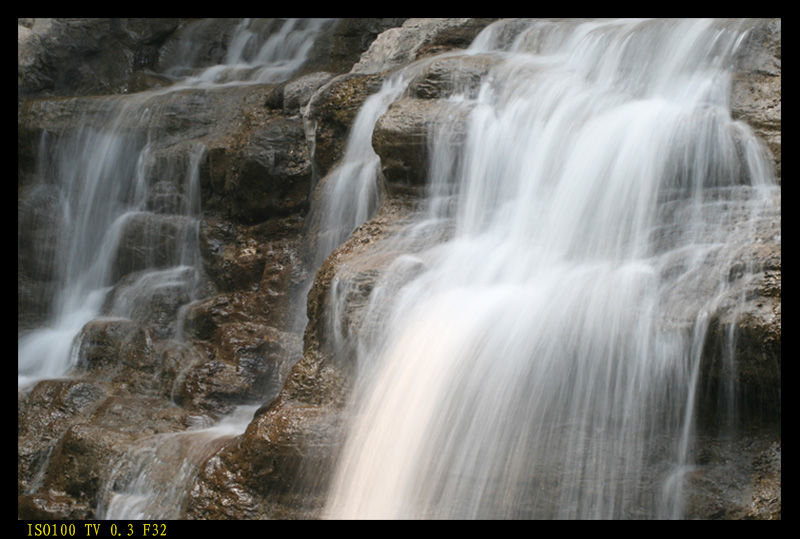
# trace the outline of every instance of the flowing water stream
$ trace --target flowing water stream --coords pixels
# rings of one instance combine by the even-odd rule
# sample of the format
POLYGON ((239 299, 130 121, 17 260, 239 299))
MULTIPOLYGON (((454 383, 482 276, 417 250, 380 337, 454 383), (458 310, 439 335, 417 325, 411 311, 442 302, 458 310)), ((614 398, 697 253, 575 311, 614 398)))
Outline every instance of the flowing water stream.
MULTIPOLYGON (((206 148, 199 142, 191 142, 175 156, 166 159, 164 150, 177 143, 160 120, 175 113, 172 97, 185 90, 213 90, 237 85, 285 82, 303 63, 320 32, 330 27, 334 19, 243 19, 231 33, 225 58, 218 65, 199 65, 193 54, 212 20, 198 21, 171 55, 172 66, 164 73, 173 83, 167 87, 128 95, 97 98, 93 117, 85 122, 76 121, 77 128, 65 137, 50 137, 46 132, 41 142, 36 174, 58 193, 54 209, 58 231, 56 259, 49 261, 58 277, 49 320, 43 327, 22 334, 18 344, 18 387, 22 392, 40 380, 72 376, 81 359, 81 329, 93 319, 153 321, 153 306, 167 304, 163 320, 156 320, 161 336, 182 344, 182 308, 204 295, 198 239, 201 211, 199 169, 206 148)), ((244 407, 216 425, 203 424, 180 434, 161 434, 143 438, 127 460, 122 461, 103 487, 102 500, 97 510, 99 518, 180 518, 184 499, 199 464, 227 439, 244 431, 256 408, 244 407)))
MULTIPOLYGON (((324 513, 329 518, 664 518, 682 516, 682 477, 688 470, 700 357, 708 322, 727 293, 731 262, 749 241, 762 212, 770 213, 775 185, 761 145, 745 124, 731 119, 728 100, 732 60, 748 26, 738 21, 677 20, 509 21, 489 25, 465 54, 492 56, 494 64, 476 92, 451 96, 453 109, 470 111, 467 125, 438 125, 431 131, 428 191, 415 220, 395 241, 408 245, 420 238, 431 246, 400 257, 380 277, 365 317, 376 321, 347 345, 357 351, 359 375, 351 410, 353 418, 324 513), (448 136, 463 132, 464 143, 454 148, 448 136)), ((52 148, 44 140, 41 164, 59 187, 58 213, 64 234, 58 254, 59 287, 48 325, 19 338, 18 385, 66 375, 76 363, 73 342, 83 326, 99 315, 119 271, 117 250, 134 242, 132 260, 137 277, 114 294, 111 316, 136 317, 136 307, 166 288, 180 288, 185 304, 199 297, 197 230, 200 214, 198 167, 204 147, 193 147, 175 169, 157 173, 181 179, 163 192, 152 190, 158 133, 119 128, 134 121, 145 125, 174 88, 285 80, 302 62, 323 20, 296 28, 294 19, 270 34, 258 30, 246 19, 234 35, 225 61, 216 66, 190 70, 192 45, 169 72, 178 82, 170 89, 109 100, 106 128, 88 127, 52 148)), ((152 436, 106 483, 101 518, 175 518, 195 468, 216 444, 245 429, 247 418, 180 434, 152 436)), ((331 176, 312 217, 320 230, 314 267, 375 211, 382 195, 378 159, 370 144, 374 123, 403 92, 419 63, 388 79, 382 91, 368 99, 355 122, 344 159, 331 176)))
POLYGON ((332 518, 665 518, 682 515, 681 481, 691 441, 699 361, 709 318, 725 294, 732 257, 749 242, 761 212, 770 207, 774 186, 760 145, 746 126, 731 119, 728 102, 731 60, 746 28, 725 21, 611 21, 501 22, 486 29, 469 51, 499 57, 477 96, 454 96, 453 105, 472 108, 464 145, 455 150, 442 139, 432 139, 430 197, 407 237, 452 227, 452 239, 414 255, 402 257, 379 279, 372 296, 381 298, 364 317, 384 321, 358 337, 358 359, 361 375, 353 406, 353 422, 325 513, 332 518), (392 296, 381 296, 382 287, 397 289, 392 296))
POLYGON ((113 520, 173 520, 184 518, 185 502, 200 466, 228 441, 243 432, 252 418, 257 406, 240 406, 237 410, 214 425, 192 429, 185 432, 155 435, 140 440, 127 459, 119 461, 105 484, 98 510, 99 518, 113 520))
MULTIPOLYGON (((113 316, 132 317, 146 298, 166 287, 183 286, 187 303, 197 296, 199 257, 197 235, 200 213, 199 165, 205 149, 199 142, 184 152, 185 158, 166 160, 158 152, 174 142, 158 119, 173 113, 171 99, 175 93, 192 88, 214 89, 224 85, 283 82, 301 66, 320 31, 330 26, 331 19, 243 20, 232 33, 224 62, 211 66, 194 66, 191 31, 185 41, 186 52, 173 53, 174 66, 165 71, 176 80, 170 87, 128 95, 103 98, 95 116, 104 116, 102 122, 87 122, 65 139, 50 140, 46 134, 41 143, 37 174, 57 188, 58 200, 55 211, 60 220, 57 256, 51 263, 58 274, 58 285, 47 326, 21 336, 18 348, 18 384, 21 388, 41 379, 56 378, 69 372, 77 362, 72 341, 84 325, 99 315, 108 294, 120 276, 133 270, 146 272, 117 298, 110 311, 113 316)), ((201 20, 198 32, 206 29, 201 20)))

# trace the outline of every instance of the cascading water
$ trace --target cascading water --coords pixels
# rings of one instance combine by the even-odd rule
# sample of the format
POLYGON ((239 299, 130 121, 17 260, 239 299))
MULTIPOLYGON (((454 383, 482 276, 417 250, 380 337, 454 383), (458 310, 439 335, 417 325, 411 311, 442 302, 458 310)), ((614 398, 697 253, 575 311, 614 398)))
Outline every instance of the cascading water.
MULTIPOLYGON (((182 84, 194 86, 252 83, 268 83, 286 80, 303 65, 314 43, 314 39, 320 32, 329 27, 335 19, 315 18, 313 19, 243 19, 232 34, 224 60, 216 65, 197 70, 187 68, 193 53, 192 40, 186 39, 183 54, 178 54, 177 65, 167 70, 167 74, 180 77, 182 84)), ((198 32, 202 33, 205 21, 200 21, 198 32)))
POLYGON ((300 22, 290 18, 265 39, 251 29, 251 19, 245 19, 233 33, 226 63, 192 70, 186 77, 192 58, 179 54, 175 66, 167 72, 185 75, 169 88, 105 99, 101 108, 106 123, 97 126, 89 122, 66 137, 51 141, 46 135, 41 143, 38 176, 57 188, 59 225, 58 259, 51 262, 59 276, 48 326, 25 334, 19 339, 18 380, 20 388, 38 380, 62 376, 76 365, 73 342, 82 327, 100 313, 109 291, 120 277, 132 271, 153 270, 117 297, 111 316, 131 317, 137 309, 134 297, 151 294, 166 286, 185 286, 188 301, 194 298, 198 275, 197 229, 200 212, 198 169, 204 150, 201 143, 182 150, 183 156, 166 163, 159 151, 175 143, 155 122, 170 105, 172 93, 189 88, 211 88, 219 84, 250 84, 282 81, 303 64, 317 34, 332 23, 329 18, 300 22))
MULTIPOLYGON (((684 479, 689 473, 705 336, 719 305, 732 310, 729 277, 750 242, 762 212, 774 220, 776 192, 758 140, 728 111, 731 60, 748 27, 743 21, 505 21, 489 26, 465 54, 493 66, 479 88, 450 98, 455 120, 469 111, 469 123, 448 124, 440 114, 431 129, 428 192, 412 225, 381 245, 392 250, 378 257, 396 261, 378 276, 358 323, 349 324, 347 271, 343 266, 331 284, 333 345, 357 356, 359 376, 352 400, 353 420, 323 516, 334 518, 651 518, 683 516, 684 479)), ((186 40, 167 52, 169 69, 153 77, 172 86, 135 95, 96 98, 76 126, 42 136, 37 175, 42 181, 30 205, 45 202, 46 222, 59 223, 24 239, 43 248, 25 251, 47 286, 57 282, 48 323, 19 338, 18 381, 21 397, 38 379, 72 377, 92 321, 137 322, 193 357, 181 328, 183 308, 204 294, 198 247, 200 169, 207 148, 198 140, 175 140, 190 106, 205 101, 170 100, 179 91, 202 97, 219 88, 288 80, 329 20, 243 19, 225 44, 199 45, 221 26, 206 19, 189 24, 204 38, 186 40), (218 48, 228 53, 219 65, 206 66, 198 57, 218 48)), ((39 384, 40 392, 75 391, 71 405, 102 394, 102 421, 57 440, 59 424, 25 444, 26 493, 36 496, 63 480, 99 491, 69 493, 97 518, 182 518, 196 474, 213 452, 245 429, 254 412, 251 406, 213 426, 207 416, 183 415, 143 427, 112 415, 126 412, 124 404, 104 394, 106 383, 102 364, 89 385, 73 380, 39 384), (102 474, 93 485, 47 464, 109 439, 115 448, 99 450, 102 474), (85 445, 60 446, 60 440, 85 441, 85 445), (104 432, 102 440, 91 439, 88 430, 104 432)), ((311 271, 379 207, 382 190, 379 158, 371 147, 374 124, 437 55, 388 76, 382 90, 368 99, 354 122, 344 158, 320 186, 309 220, 316 233, 311 271)), ((264 462, 246 463, 255 475, 264 462)), ((272 514, 263 507, 249 514, 272 514)))
MULTIPOLYGON (((244 19, 232 34, 223 64, 194 67, 194 59, 178 47, 173 67, 165 73, 175 81, 169 87, 129 95, 98 98, 92 115, 81 126, 59 137, 43 136, 37 173, 46 189, 57 192, 57 254, 48 270, 59 274, 48 325, 23 334, 18 343, 18 384, 21 392, 40 380, 71 376, 80 361, 81 331, 90 321, 103 317, 149 322, 158 315, 153 305, 168 304, 163 320, 154 325, 164 338, 182 341, 181 309, 204 293, 198 242, 201 215, 199 170, 206 149, 201 142, 177 140, 161 121, 174 115, 172 98, 180 91, 212 91, 223 86, 283 82, 303 64, 320 31, 329 28, 334 19, 280 19, 258 20, 244 19)), ((216 426, 142 438, 139 450, 132 453, 107 480, 97 512, 100 518, 180 518, 181 505, 200 460, 227 438, 244 430, 255 409, 246 407, 235 419, 226 419, 216 426)))
MULTIPOLYGON (((731 60, 747 26, 734 21, 612 21, 503 22, 490 26, 475 42, 470 53, 495 55, 499 60, 476 96, 455 96, 453 106, 472 107, 465 142, 457 155, 437 153, 437 139, 432 140, 430 197, 446 194, 456 201, 428 201, 408 236, 453 226, 452 239, 413 256, 414 274, 393 296, 391 307, 374 302, 381 325, 358 339, 360 379, 353 400, 353 420, 325 512, 330 518, 667 518, 682 515, 681 479, 691 444, 699 362, 709 318, 725 295, 731 260, 752 237, 750 228, 770 205, 775 188, 758 142, 747 127, 731 118, 728 105, 731 60)), ((410 257, 400 257, 379 282, 406 279, 410 257)))
POLYGON ((183 433, 157 435, 143 439, 132 453, 131 458, 120 463, 107 481, 99 514, 108 519, 179 519, 183 517, 184 503, 190 489, 198 467, 227 441, 243 432, 257 407, 253 406, 241 406, 232 414, 213 426, 193 429, 183 433))
MULTIPOLYGON (((243 432, 252 417, 256 407, 242 406, 233 414, 215 426, 183 433, 157 436, 144 440, 141 451, 134 457, 133 470, 122 469, 108 479, 104 499, 98 511, 104 519, 182 518, 183 504, 199 466, 228 439, 243 432)), ((258 30, 252 30, 250 19, 244 19, 235 32, 224 64, 204 69, 200 75, 182 80, 176 87, 189 86, 213 87, 220 85, 278 82, 286 79, 301 66, 318 33, 330 24, 331 19, 314 19, 300 23, 295 19, 287 20, 262 43, 258 30)))
POLYGON ((170 171, 174 174, 171 186, 160 183, 152 187, 154 168, 154 143, 148 140, 146 111, 147 101, 137 96, 122 104, 110 98, 106 103, 109 119, 108 128, 82 127, 66 140, 42 140, 41 176, 56 184, 59 193, 60 245, 54 265, 59 273, 59 287, 53 304, 51 321, 48 327, 25 334, 19 341, 18 374, 20 388, 35 380, 62 376, 74 367, 77 359, 73 353, 73 340, 84 325, 99 314, 114 283, 128 273, 154 267, 158 270, 141 279, 140 286, 129 287, 110 309, 110 316, 132 316, 137 308, 136 294, 147 294, 168 286, 184 286, 189 294, 194 287, 196 276, 192 270, 198 260, 196 233, 199 214, 198 168, 203 147, 192 148, 183 169, 170 171), (131 134, 129 121, 141 124, 142 132, 131 134))
POLYGON ((319 268, 327 256, 347 239, 355 229, 373 215, 379 204, 381 198, 379 174, 380 168, 380 159, 373 149, 372 144, 373 129, 377 120, 404 91, 408 82, 408 76, 402 72, 388 79, 378 93, 369 97, 357 115, 350 133, 345 154, 335 169, 323 179, 323 184, 318 188, 320 204, 312 208, 311 229, 316 231, 311 252, 311 268, 319 268))

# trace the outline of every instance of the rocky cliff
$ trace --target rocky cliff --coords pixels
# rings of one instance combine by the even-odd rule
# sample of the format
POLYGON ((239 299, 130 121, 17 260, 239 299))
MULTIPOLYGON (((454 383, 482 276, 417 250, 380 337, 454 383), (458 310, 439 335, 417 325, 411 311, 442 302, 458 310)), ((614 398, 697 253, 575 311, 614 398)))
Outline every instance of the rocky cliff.
MULTIPOLYGON (((303 66, 288 79, 275 83, 185 88, 160 101, 143 133, 140 117, 121 117, 122 130, 135 138, 157 135, 149 175, 148 213, 129 226, 114 261, 114 277, 101 315, 85 325, 75 337, 77 363, 69 376, 41 381, 18 394, 18 518, 100 518, 111 493, 136 473, 135 454, 154 450, 153 439, 211 424, 245 404, 255 410, 244 433, 216 438, 197 453, 183 446, 175 451, 192 465, 171 518, 207 519, 318 518, 342 436, 343 408, 354 382, 355 364, 332 330, 355 333, 371 322, 363 316, 379 272, 400 254, 389 240, 408 218, 422 191, 429 150, 426 135, 441 116, 452 120, 453 109, 443 103, 456 89, 474 88, 495 59, 488 55, 459 56, 491 19, 342 19, 324 30, 303 66), (348 135, 363 105, 398 68, 424 58, 431 59, 376 123, 371 143, 380 160, 383 195, 375 214, 317 267, 313 256, 315 199, 347 150, 348 135), (188 196, 176 179, 196 159, 201 204, 197 238, 201 272, 191 291, 181 286, 163 287, 143 301, 133 316, 113 317, 114 309, 149 268, 163 266, 184 239, 183 216, 177 209, 188 196), (332 316, 332 295, 344 289, 349 294, 346 311, 332 316)), ((57 201, 62 194, 42 166, 43 141, 67 140, 78 126, 100 126, 119 101, 168 87, 176 80, 172 70, 189 42, 198 66, 223 57, 235 19, 18 19, 18 326, 20 334, 42 325, 52 314, 60 234, 57 201)), ((731 269, 737 295, 747 296, 747 313, 720 310, 707 343, 705 377, 722 377, 726 327, 740 326, 735 351, 744 434, 734 440, 719 438, 715 425, 716 392, 705 394, 707 419, 698 451, 690 518, 780 518, 780 320, 781 292, 780 213, 761 225, 752 248, 731 269)), ((742 50, 731 99, 732 114, 751 125, 769 147, 778 177, 781 169, 780 20, 764 20, 742 50)), ((409 244, 407 253, 423 247, 409 244)))

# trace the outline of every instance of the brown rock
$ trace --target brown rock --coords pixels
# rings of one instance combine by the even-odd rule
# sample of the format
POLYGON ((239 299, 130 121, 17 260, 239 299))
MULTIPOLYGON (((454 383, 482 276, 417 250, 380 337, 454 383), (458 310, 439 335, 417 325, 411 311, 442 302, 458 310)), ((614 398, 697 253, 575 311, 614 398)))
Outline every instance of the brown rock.
POLYGON ((738 70, 734 75, 731 96, 731 107, 733 116, 746 122, 766 144, 773 156, 777 178, 781 178, 781 19, 767 19, 757 23, 747 35, 745 41, 740 47, 740 52, 737 60, 738 70))
POLYGON ((366 99, 380 89, 383 82, 383 74, 371 75, 347 74, 338 76, 316 92, 309 103, 308 118, 314 124, 313 159, 316 174, 320 177, 325 176, 344 153, 350 128, 358 112, 366 99))
POLYGON ((107 396, 107 385, 99 382, 76 380, 48 380, 37 383, 29 392, 21 394, 18 401, 18 480, 22 490, 26 490, 35 486, 47 466, 53 447, 70 426, 77 422, 86 421, 107 396))
POLYGON ((380 157, 383 175, 390 186, 421 186, 426 182, 429 164, 429 143, 432 135, 438 131, 445 132, 450 144, 459 145, 463 140, 469 107, 451 104, 445 101, 426 99, 400 99, 390 106, 388 110, 377 122, 373 134, 373 148, 380 157))
POLYGON ((197 365, 187 372, 179 393, 182 401, 216 416, 228 413, 237 405, 262 402, 272 399, 281 387, 288 371, 297 360, 300 352, 300 336, 251 322, 224 323, 215 328, 213 337, 205 348, 210 359, 197 365))
POLYGON ((18 497, 18 517, 22 520, 87 520, 93 517, 93 511, 88 505, 79 503, 71 497, 59 492, 42 492, 33 494, 23 494, 18 497))

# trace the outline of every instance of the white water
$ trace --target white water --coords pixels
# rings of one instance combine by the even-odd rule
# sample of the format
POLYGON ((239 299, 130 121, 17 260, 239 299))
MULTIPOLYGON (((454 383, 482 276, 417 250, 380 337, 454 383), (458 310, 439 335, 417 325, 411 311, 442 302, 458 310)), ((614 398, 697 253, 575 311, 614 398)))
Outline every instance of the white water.
POLYGON ((311 268, 319 268, 330 253, 348 238, 356 228, 372 216, 377 208, 381 198, 380 169, 380 158, 372 148, 372 136, 375 123, 402 94, 406 88, 409 77, 403 72, 389 78, 378 92, 369 97, 359 111, 351 128, 345 153, 340 162, 323 180, 317 196, 320 203, 312 208, 311 227, 315 234, 311 264, 311 268))
MULTIPOLYGON (((20 388, 38 380, 63 376, 76 366, 77 357, 73 350, 74 339, 86 323, 98 316, 119 272, 114 266, 126 231, 138 221, 150 220, 155 226, 143 225, 152 240, 147 252, 136 261, 142 268, 152 266, 159 272, 151 274, 147 283, 150 290, 163 286, 181 284, 191 289, 196 276, 192 270, 198 257, 196 236, 199 213, 199 192, 198 169, 203 147, 190 148, 185 169, 171 170, 174 187, 172 205, 175 213, 162 213, 153 207, 152 177, 154 144, 148 139, 146 114, 142 112, 148 104, 146 97, 134 96, 125 103, 108 100, 109 123, 106 130, 89 127, 79 129, 68 139, 51 143, 45 136, 42 145, 39 174, 55 185, 59 192, 60 238, 56 263, 59 286, 53 302, 51 319, 47 326, 24 335, 18 342, 18 384, 20 388), (160 226, 176 229, 177 246, 168 253, 159 255, 160 226), (119 126, 132 117, 141 117, 143 132, 137 135, 126 132, 119 126)), ((137 303, 131 295, 125 305, 114 305, 115 315, 130 317, 137 303)))
MULTIPOLYGON (((216 65, 203 68, 197 73, 193 73, 183 62, 191 62, 192 50, 192 41, 187 39, 185 46, 188 50, 180 59, 179 64, 171 68, 167 72, 181 77, 180 85, 213 87, 226 84, 259 83, 270 83, 286 80, 304 64, 315 42, 316 37, 337 20, 326 18, 298 19, 247 19, 242 20, 235 29, 228 44, 225 60, 216 65), (191 73, 186 76, 187 69, 191 73)), ((203 31, 206 21, 200 21, 198 31, 203 31)))
MULTIPOLYGON (((361 336, 357 348, 361 375, 353 404, 353 421, 326 508, 329 518, 670 518, 682 515, 681 475, 691 443, 693 410, 700 355, 708 320, 725 294, 731 260, 752 238, 750 228, 771 201, 772 180, 761 147, 747 127, 731 119, 728 106, 730 56, 742 38, 737 24, 708 21, 611 21, 589 22, 499 23, 477 38, 471 53, 492 52, 502 57, 476 99, 461 96, 453 105, 473 107, 466 143, 457 156, 433 154, 431 194, 452 193, 455 201, 429 202, 409 236, 454 225, 453 239, 412 258, 421 273, 396 293, 388 317, 380 301, 380 331, 361 336)), ((410 258, 401 256, 394 268, 400 280, 410 258)), ((392 267, 378 282, 375 293, 392 280, 392 267)))
MULTIPOLYGON (((52 316, 45 326, 23 334, 18 341, 18 386, 21 392, 40 380, 78 375, 81 329, 93 319, 104 316, 141 320, 152 314, 153 298, 177 289, 187 303, 200 297, 200 262, 197 237, 201 215, 199 169, 205 149, 201 143, 177 141, 152 126, 177 91, 192 88, 214 89, 223 86, 286 81, 305 61, 319 33, 330 26, 333 19, 243 20, 232 34, 224 62, 216 66, 193 68, 191 55, 181 56, 169 73, 177 79, 171 87, 125 96, 114 96, 100 101, 108 120, 84 126, 78 118, 73 134, 53 141, 45 134, 41 147, 37 175, 58 193, 59 243, 55 263, 59 286, 53 299, 52 316), (128 249, 135 268, 119 268, 119 251, 128 249), (164 236, 173 238, 165 248, 164 236)), ((243 432, 255 409, 246 406, 216 425, 185 432, 163 434, 138 440, 138 449, 122 460, 104 485, 98 516, 105 519, 181 518, 184 502, 198 466, 227 439, 243 432)), ((180 319, 171 321, 167 337, 181 341, 180 319)))
POLYGON ((42 141, 37 173, 47 184, 55 186, 59 198, 60 234, 56 268, 59 283, 51 307, 52 316, 45 326, 21 335, 18 344, 18 388, 28 387, 39 380, 62 377, 73 371, 78 361, 74 342, 85 324, 100 315, 105 299, 116 283, 115 262, 132 222, 139 219, 150 238, 136 248, 144 252, 137 268, 153 270, 119 293, 111 315, 133 318, 149 296, 166 287, 184 287, 190 300, 195 299, 198 274, 197 233, 200 215, 200 200, 198 170, 205 148, 198 143, 186 148, 183 162, 179 159, 160 169, 158 151, 170 143, 168 136, 151 128, 151 123, 169 103, 173 92, 190 87, 214 88, 226 84, 253 84, 284 81, 304 63, 318 33, 331 25, 332 19, 243 20, 234 31, 223 64, 189 70, 193 58, 180 55, 170 73, 183 75, 170 88, 107 98, 102 105, 107 111, 106 125, 79 127, 68 138, 51 141, 46 135, 42 141), (185 232, 174 233, 181 248, 165 254, 158 240, 174 226, 185 232), (173 197, 166 210, 159 207, 159 191, 167 186, 166 194, 173 197), (260 35, 265 25, 276 25, 272 34, 260 35))
POLYGON ((258 406, 243 406, 215 425, 179 433, 161 434, 139 440, 129 459, 120 462, 107 480, 97 512, 98 518, 112 520, 151 519, 179 519, 183 517, 184 506, 199 467, 228 440, 244 432, 258 406))
MULTIPOLYGON (((454 240, 413 257, 403 257, 391 271, 426 270, 398 293, 381 332, 364 336, 358 344, 362 378, 354 404, 355 421, 326 512, 332 518, 511 517, 680 517, 681 474, 691 442, 691 418, 699 354, 708 318, 726 289, 727 259, 735 255, 737 238, 749 239, 747 222, 729 215, 730 208, 743 204, 758 212, 772 187, 758 144, 744 126, 731 120, 727 108, 726 52, 738 41, 735 33, 704 21, 569 23, 538 25, 499 46, 510 34, 495 26, 478 38, 472 52, 491 50, 504 57, 478 98, 454 98, 454 105, 475 107, 469 137, 457 156, 434 153, 428 209, 410 235, 455 228, 454 240)), ((66 375, 74 365, 73 340, 85 323, 97 316, 109 290, 116 226, 141 214, 147 195, 138 181, 152 164, 147 141, 128 138, 114 127, 115 110, 106 132, 83 131, 70 146, 53 149, 69 246, 64 251, 62 286, 50 326, 20 339, 19 384, 66 375)), ((103 518, 173 518, 195 466, 219 438, 240 432, 245 422, 229 433, 216 430, 159 436, 142 443, 141 459, 132 458, 106 486, 103 518)), ((357 120, 343 167, 353 164, 337 195, 329 195, 325 230, 343 229, 319 251, 326 254, 374 210, 379 192, 376 156, 369 146, 373 124, 406 83, 398 79, 369 101, 357 120)), ((174 253, 173 265, 143 274, 118 300, 119 312, 133 315, 137 295, 180 280, 191 288, 195 253, 174 253)), ((227 65, 185 80, 191 85, 228 83, 241 75, 257 82, 260 68, 245 25, 227 65)), ((191 195, 181 212, 191 236, 197 216, 197 200, 191 195)), ((194 192, 195 160, 177 175, 187 178, 186 192, 194 192)))

